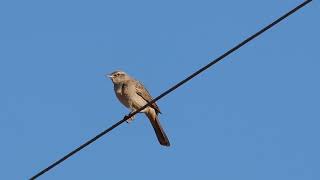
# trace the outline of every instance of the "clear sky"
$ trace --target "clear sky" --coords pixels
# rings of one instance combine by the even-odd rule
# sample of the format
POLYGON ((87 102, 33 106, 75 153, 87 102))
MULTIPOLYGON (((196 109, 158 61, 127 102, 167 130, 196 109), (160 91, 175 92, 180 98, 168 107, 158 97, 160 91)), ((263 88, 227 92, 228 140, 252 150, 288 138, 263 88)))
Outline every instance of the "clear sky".
MULTIPOLYGON (((246 0, 206 1, 172 0, 152 1, 143 0, 127 1, 84 1, 80 0, 30 1, 0 1, 0 143, 0 179, 17 180, 28 178, 122 118, 129 111, 116 100, 111 81, 103 76, 107 73, 121 69, 143 82, 154 97, 158 95, 196 70, 303 1, 301 0, 276 0, 260 1, 246 0)), ((41 177, 46 180, 67 179, 87 180, 118 179, 160 180, 165 179, 274 180, 320 180, 320 146, 319 142, 320 112, 320 53, 319 49, 320 35, 320 1, 314 1, 289 18, 210 69, 158 102, 163 114, 159 117, 172 143, 170 149, 160 146, 148 121, 144 115, 138 115, 133 123, 125 123, 41 177)))

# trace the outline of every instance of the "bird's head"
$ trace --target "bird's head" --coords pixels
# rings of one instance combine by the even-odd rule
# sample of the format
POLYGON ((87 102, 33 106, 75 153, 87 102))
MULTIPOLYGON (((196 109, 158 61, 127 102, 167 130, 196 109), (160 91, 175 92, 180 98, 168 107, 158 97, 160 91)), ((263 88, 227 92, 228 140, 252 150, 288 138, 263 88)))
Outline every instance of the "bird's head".
POLYGON ((125 72, 121 71, 117 70, 119 71, 115 71, 110 74, 106 75, 107 77, 111 79, 114 84, 120 83, 126 81, 129 77, 125 72))

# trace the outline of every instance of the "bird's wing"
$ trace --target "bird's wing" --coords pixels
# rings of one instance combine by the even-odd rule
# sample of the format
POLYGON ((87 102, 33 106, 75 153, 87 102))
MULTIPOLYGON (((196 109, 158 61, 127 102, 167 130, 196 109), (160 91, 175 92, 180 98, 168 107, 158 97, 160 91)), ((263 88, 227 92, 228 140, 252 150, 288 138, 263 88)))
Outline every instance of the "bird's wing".
MULTIPOLYGON (((153 99, 150 94, 144 86, 138 81, 137 80, 135 84, 136 92, 137 94, 142 97, 145 101, 149 102, 153 100, 153 99)), ((160 109, 159 108, 156 103, 152 103, 151 105, 152 109, 153 107, 157 113, 161 113, 160 109)))

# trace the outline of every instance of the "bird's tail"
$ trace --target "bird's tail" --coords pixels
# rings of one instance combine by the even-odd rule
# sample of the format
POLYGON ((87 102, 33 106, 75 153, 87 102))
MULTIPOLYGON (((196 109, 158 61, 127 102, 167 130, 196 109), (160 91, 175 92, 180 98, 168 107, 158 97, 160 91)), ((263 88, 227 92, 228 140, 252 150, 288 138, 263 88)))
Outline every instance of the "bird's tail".
POLYGON ((155 133, 160 144, 164 146, 170 146, 170 144, 169 140, 162 127, 158 118, 157 114, 152 110, 148 111, 150 112, 145 113, 146 115, 149 119, 155 132, 155 133))

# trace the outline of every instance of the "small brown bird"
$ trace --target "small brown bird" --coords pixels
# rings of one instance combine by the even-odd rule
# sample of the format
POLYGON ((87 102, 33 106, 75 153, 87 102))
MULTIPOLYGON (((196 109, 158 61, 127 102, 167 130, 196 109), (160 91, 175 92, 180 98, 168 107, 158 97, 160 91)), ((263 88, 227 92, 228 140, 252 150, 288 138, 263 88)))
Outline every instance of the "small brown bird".
MULTIPOLYGON (((117 97, 122 104, 128 108, 133 112, 137 110, 145 105, 152 100, 151 96, 144 86, 138 81, 131 77, 123 71, 116 71, 107 76, 112 80, 114 86, 114 90, 117 97)), ((159 108, 156 103, 152 103, 151 105, 141 111, 141 112, 146 114, 149 119, 158 139, 159 143, 164 146, 170 146, 169 140, 161 126, 158 116, 159 113, 161 113, 159 108)), ((130 120, 131 122, 134 118, 134 115, 130 120)))

